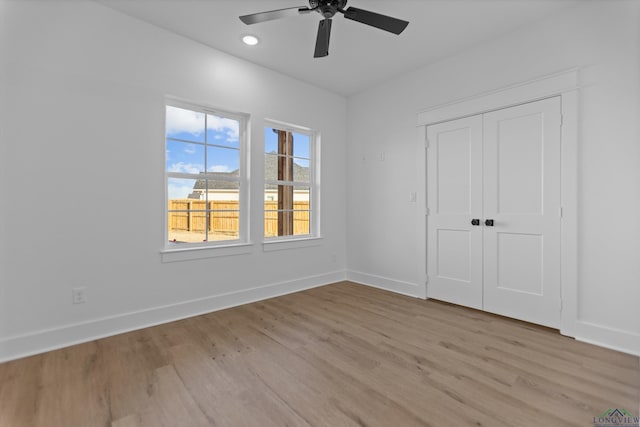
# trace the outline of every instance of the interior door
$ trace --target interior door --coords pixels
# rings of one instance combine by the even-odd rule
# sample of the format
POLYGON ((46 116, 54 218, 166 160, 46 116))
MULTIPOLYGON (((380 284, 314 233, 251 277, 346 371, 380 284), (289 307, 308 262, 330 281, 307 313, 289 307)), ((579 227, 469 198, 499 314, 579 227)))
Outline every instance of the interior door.
POLYGON ((471 117, 429 126, 427 130, 428 145, 427 168, 427 184, 429 213, 427 231, 428 235, 427 258, 429 277, 427 288, 427 297, 446 301, 482 310, 482 226, 471 224, 472 219, 482 219, 482 115, 471 117))
POLYGON ((561 109, 560 98, 556 97, 484 114, 483 154, 484 176, 483 254, 484 260, 484 310, 555 328, 560 328, 560 242, 561 212, 560 175, 561 109))

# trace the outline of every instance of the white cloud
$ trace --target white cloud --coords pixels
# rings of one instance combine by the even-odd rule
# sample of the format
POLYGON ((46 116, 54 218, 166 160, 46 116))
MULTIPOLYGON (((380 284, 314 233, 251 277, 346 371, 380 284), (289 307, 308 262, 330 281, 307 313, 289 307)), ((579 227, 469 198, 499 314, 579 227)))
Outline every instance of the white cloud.
POLYGON ((186 145, 185 149, 184 147, 184 152, 187 154, 194 154, 196 151, 195 147, 191 145, 186 145))
POLYGON ((168 196, 169 199, 183 199, 188 197, 193 191, 193 184, 178 184, 170 183, 167 188, 168 196))
POLYGON ((226 165, 213 165, 215 166, 211 166, 208 170, 210 172, 231 172, 232 170, 226 165))
POLYGON ((204 129, 204 114, 171 106, 167 106, 166 115, 166 130, 168 134, 171 134, 183 132, 187 132, 197 136, 202 133, 204 129))
POLYGON ((238 141, 239 137, 239 125, 238 121, 231 119, 208 115, 207 120, 207 128, 210 130, 214 130, 220 132, 224 132, 227 136, 227 142, 233 142, 238 141))
MULTIPOLYGON (((202 134, 204 130, 204 113, 196 112, 171 106, 167 106, 166 113, 166 130, 167 134, 174 134, 184 132, 197 136, 202 134)), ((239 122, 235 120, 211 115, 207 115, 207 130, 211 130, 222 133, 226 136, 226 142, 237 142, 239 138, 239 122)))
POLYGON ((170 172, 196 174, 203 170, 202 165, 187 163, 181 162, 172 164, 168 169, 168 172, 170 172))

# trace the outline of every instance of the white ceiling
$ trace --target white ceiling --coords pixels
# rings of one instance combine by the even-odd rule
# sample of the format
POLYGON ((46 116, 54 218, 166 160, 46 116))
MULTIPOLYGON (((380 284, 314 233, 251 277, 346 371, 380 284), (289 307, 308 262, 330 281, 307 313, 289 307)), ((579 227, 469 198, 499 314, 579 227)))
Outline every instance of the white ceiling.
POLYGON ((329 57, 314 59, 313 54, 318 23, 322 16, 315 13, 247 26, 237 18, 241 15, 276 9, 308 5, 307 0, 96 0, 104 5, 222 51, 342 95, 349 96, 389 79, 513 31, 575 4, 581 0, 350 0, 347 5, 393 16, 411 22, 406 30, 398 36, 349 20, 338 14, 334 17, 329 57), (241 35, 254 34, 262 40, 258 46, 250 47, 241 43, 241 35))

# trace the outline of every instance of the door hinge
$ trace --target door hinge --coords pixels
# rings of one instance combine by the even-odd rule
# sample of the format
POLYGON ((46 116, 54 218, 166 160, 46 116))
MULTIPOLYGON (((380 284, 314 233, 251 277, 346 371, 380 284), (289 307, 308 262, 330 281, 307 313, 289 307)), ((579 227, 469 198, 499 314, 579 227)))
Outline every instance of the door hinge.
POLYGON ((560 299, 560 312, 564 311, 563 310, 563 301, 564 300, 560 299))
POLYGON ((561 206, 559 209, 559 217, 562 218, 563 218, 563 209, 561 206))
POLYGON ((430 143, 429 139, 426 139, 425 142, 425 148, 428 149, 430 145, 430 143))
POLYGON ((428 208, 426 208, 425 213, 426 216, 429 216, 430 214, 430 209, 428 208))

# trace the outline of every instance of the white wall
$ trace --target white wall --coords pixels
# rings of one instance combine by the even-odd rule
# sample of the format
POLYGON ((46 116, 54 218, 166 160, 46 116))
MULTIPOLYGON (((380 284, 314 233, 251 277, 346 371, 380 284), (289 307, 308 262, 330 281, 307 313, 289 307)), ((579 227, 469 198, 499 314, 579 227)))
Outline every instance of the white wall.
MULTIPOLYGON (((103 335, 330 282, 344 278, 346 243, 346 164, 346 99, 163 31, 92 2, 2 1, 0 33, 1 192, 0 227, 0 361, 103 335), (262 133, 264 117, 321 130, 323 170, 332 172, 322 174, 322 222, 324 239, 313 247, 263 253, 260 235, 253 234, 255 245, 250 254, 183 262, 162 263, 164 191, 164 98, 166 94, 235 111, 250 113, 253 149, 251 175, 262 176, 262 133), (71 288, 86 285, 87 304, 71 305, 71 288)), ((263 188, 252 186, 253 230, 261 230, 263 188)))
POLYGON ((423 191, 424 183, 418 183, 420 164, 425 155, 415 127, 417 112, 441 104, 519 83, 574 67, 580 67, 581 90, 579 132, 579 276, 577 337, 640 354, 640 3, 633 1, 598 1, 585 3, 552 16, 532 26, 399 78, 350 98, 348 112, 348 183, 348 277, 376 283, 380 286, 418 295, 424 292, 425 249, 424 214, 417 204, 408 203, 409 191, 423 191), (384 162, 378 159, 381 152, 385 153, 384 162))
MULTIPOLYGON (((422 154, 415 126, 418 110, 577 66, 581 67, 580 178, 579 326, 580 337, 640 353, 640 142, 640 38, 638 2, 589 2, 503 38, 399 78, 351 98, 348 103, 340 97, 171 34, 90 2, 0 1, 0 321, 0 361, 88 339, 341 279, 348 260, 349 278, 421 297, 424 287, 424 217, 418 203, 408 203, 409 192, 422 190, 425 184, 417 182, 422 154), (252 114, 252 143, 260 145, 264 117, 322 130, 323 171, 322 190, 323 239, 318 246, 265 253, 257 243, 251 254, 163 264, 159 252, 163 244, 163 103, 165 94, 252 114), (87 286, 87 304, 71 305, 71 287, 87 286), (107 195, 110 203, 87 197, 85 193, 107 195)), ((253 154, 251 174, 262 175, 260 146, 253 154)), ((252 187, 253 210, 262 206, 262 189, 252 187)), ((261 229, 261 214, 255 214, 251 229, 261 229)))

